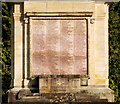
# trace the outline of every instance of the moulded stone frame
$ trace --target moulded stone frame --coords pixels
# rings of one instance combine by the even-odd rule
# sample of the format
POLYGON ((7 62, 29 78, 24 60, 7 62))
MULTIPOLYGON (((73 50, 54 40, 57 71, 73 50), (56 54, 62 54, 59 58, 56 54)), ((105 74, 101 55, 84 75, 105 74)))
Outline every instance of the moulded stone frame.
MULTIPOLYGON (((29 50, 28 57, 29 55, 29 61, 28 59, 29 63, 28 61, 29 65, 28 63, 29 69, 27 74, 28 76, 28 78, 35 77, 30 74, 31 72, 31 67, 32 69, 31 62, 32 62, 31 57, 31 41, 32 43, 31 34, 31 30, 32 22, 30 21, 35 20, 45 20, 52 19, 50 20, 58 19, 63 20, 61 19, 66 20, 86 20, 86 33, 87 31, 86 35, 87 35, 86 37, 87 41, 86 39, 87 45, 86 44, 87 51, 86 55, 87 57, 87 75, 85 76, 80 76, 81 77, 85 77, 89 78, 89 67, 88 63, 89 64, 88 60, 89 62, 88 55, 88 33, 89 35, 88 31, 90 20, 94 20, 91 18, 93 14, 92 12, 45 12, 47 13, 39 12, 28 12, 27 11, 26 16, 28 19, 28 26, 29 24, 28 28, 29 27, 28 31, 30 32, 28 32, 29 38, 29 43, 28 43, 30 47, 29 50)), ((77 75, 73 76, 75 77, 80 75, 79 74, 77 75)), ((66 77, 69 77, 69 75, 66 75, 66 77)), ((39 75, 42 77, 45 77, 43 76, 39 75)), ((59 75, 57 76, 62 76, 60 75, 59 75)))

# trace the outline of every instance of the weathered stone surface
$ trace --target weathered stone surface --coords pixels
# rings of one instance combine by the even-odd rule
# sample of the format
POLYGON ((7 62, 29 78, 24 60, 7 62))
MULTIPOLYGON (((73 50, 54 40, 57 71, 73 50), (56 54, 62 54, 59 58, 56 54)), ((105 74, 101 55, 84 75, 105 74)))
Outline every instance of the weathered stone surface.
POLYGON ((28 90, 24 89, 21 89, 17 94, 17 98, 20 99, 25 96, 32 94, 30 90, 26 89, 28 90))
POLYGON ((80 90, 81 88, 81 86, 87 86, 88 84, 89 77, 88 76, 72 75, 58 75, 54 76, 48 76, 40 77, 39 80, 39 92, 42 93, 51 93, 49 92, 54 93, 69 93, 75 91, 75 92, 80 90))
MULTIPOLYGON (((65 103, 72 102, 74 103, 79 102, 113 102, 114 100, 113 98, 114 94, 112 90, 104 88, 103 86, 103 88, 91 87, 92 88, 87 88, 83 89, 83 88, 78 92, 72 91, 74 92, 68 93, 55 93, 57 92, 51 93, 33 93, 35 94, 30 93, 28 94, 27 92, 26 96, 21 96, 21 98, 19 99, 17 98, 14 102, 42 102, 40 103, 45 102, 49 102, 47 103, 54 102, 59 102, 57 103, 67 102, 65 103)), ((10 101, 12 102, 14 101, 10 101)))
POLYGON ((55 94, 57 93, 47 93, 49 94, 44 94, 37 96, 39 95, 32 97, 34 96, 28 96, 21 99, 23 100, 17 102, 48 102, 51 103, 49 102, 54 103, 70 103, 85 102, 108 102, 108 100, 106 99, 100 99, 99 95, 90 95, 86 93, 67 93, 65 94, 61 93, 55 94))
POLYGON ((32 65, 30 74, 33 75, 75 75, 77 74, 82 75, 86 75, 87 73, 87 41, 86 37, 87 37, 86 23, 88 21, 84 20, 63 20, 55 18, 57 19, 55 20, 43 20, 33 19, 31 20, 32 24, 31 29, 31 49, 31 63, 32 65))

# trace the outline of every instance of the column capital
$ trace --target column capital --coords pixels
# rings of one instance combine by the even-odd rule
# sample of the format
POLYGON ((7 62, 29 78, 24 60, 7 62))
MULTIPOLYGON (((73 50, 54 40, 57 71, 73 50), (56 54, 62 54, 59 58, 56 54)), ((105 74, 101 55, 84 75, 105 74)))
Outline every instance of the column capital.
POLYGON ((28 18, 24 18, 25 25, 26 24, 28 24, 28 18))
POLYGON ((14 20, 19 21, 20 21, 21 15, 21 13, 13 13, 14 20))
POLYGON ((90 21, 91 24, 94 24, 95 19, 93 18, 91 18, 90 21))

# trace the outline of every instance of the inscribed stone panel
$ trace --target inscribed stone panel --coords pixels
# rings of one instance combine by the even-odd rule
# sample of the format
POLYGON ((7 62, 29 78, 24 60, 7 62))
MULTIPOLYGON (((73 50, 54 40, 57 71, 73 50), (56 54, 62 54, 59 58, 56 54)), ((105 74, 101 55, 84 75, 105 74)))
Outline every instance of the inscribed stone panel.
POLYGON ((37 20, 32 20, 31 33, 31 39, 32 37, 31 45, 32 49, 31 50, 32 55, 31 57, 32 63, 31 61, 32 66, 31 73, 33 75, 53 75, 53 74, 57 75, 62 74, 66 75, 77 74, 82 75, 87 74, 87 39, 86 24, 86 20, 64 20, 60 19, 50 20, 39 20, 35 19, 37 20))

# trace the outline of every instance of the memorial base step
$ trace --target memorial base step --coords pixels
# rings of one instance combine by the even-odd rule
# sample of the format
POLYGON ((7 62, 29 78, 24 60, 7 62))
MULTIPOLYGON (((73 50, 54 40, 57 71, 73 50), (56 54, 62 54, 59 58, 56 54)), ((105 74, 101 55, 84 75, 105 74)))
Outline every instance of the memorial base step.
POLYGON ((42 94, 36 94, 25 96, 18 100, 16 101, 19 102, 37 102, 41 103, 44 102, 48 103, 46 102, 51 103, 63 103, 67 102, 65 103, 74 102, 72 103, 76 102, 74 103, 79 102, 108 102, 108 100, 106 99, 102 99, 98 96, 100 95, 94 95, 83 93, 56 93, 58 94, 54 93, 44 93, 42 94))

